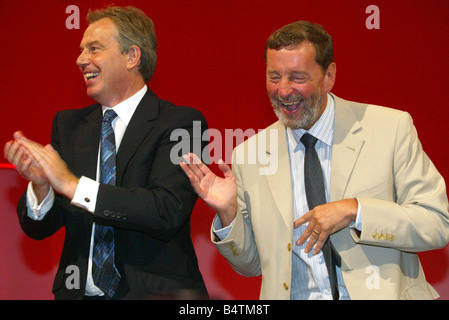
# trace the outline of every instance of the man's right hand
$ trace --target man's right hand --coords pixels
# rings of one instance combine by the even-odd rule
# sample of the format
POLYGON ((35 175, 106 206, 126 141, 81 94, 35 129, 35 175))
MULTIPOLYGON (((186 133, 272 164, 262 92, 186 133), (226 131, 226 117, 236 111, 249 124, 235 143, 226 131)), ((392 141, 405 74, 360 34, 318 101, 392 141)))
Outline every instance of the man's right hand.
POLYGON ((185 163, 181 161, 180 166, 188 177, 194 190, 202 200, 212 208, 216 210, 221 222, 224 227, 228 226, 234 219, 237 211, 237 186, 235 177, 230 167, 221 160, 218 163, 218 167, 224 173, 224 178, 219 177, 212 172, 195 154, 191 153, 183 156, 185 163))
POLYGON ((19 140, 25 136, 19 131, 13 134, 14 140, 9 141, 5 144, 4 151, 4 156, 10 163, 14 165, 16 169, 23 177, 32 182, 34 191, 38 199, 39 203, 46 197, 50 189, 50 185, 46 176, 43 170, 36 162, 26 149, 20 146, 19 140))

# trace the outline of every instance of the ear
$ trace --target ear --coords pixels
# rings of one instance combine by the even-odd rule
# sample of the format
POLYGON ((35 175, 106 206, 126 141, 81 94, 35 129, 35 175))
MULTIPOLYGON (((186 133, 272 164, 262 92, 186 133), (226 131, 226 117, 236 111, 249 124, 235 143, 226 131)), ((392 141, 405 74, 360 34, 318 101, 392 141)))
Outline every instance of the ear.
POLYGON ((128 60, 127 65, 130 70, 138 66, 140 62, 141 54, 141 50, 138 46, 134 45, 130 47, 127 54, 128 60))
POLYGON ((334 62, 332 62, 329 66, 325 73, 324 78, 324 83, 326 92, 330 92, 335 83, 336 79, 336 63, 334 62))

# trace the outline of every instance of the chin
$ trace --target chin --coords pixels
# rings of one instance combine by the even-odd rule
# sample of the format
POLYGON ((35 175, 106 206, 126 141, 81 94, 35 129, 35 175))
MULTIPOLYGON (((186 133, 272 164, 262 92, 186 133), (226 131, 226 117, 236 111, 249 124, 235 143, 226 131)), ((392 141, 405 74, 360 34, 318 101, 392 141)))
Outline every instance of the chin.
POLYGON ((87 96, 88 96, 94 100, 100 103, 101 97, 100 92, 99 94, 98 90, 94 90, 93 88, 88 88, 86 94, 87 92, 87 96))
POLYGON ((276 115, 281 123, 286 127, 288 127, 292 129, 297 129, 304 128, 302 118, 302 112, 297 112, 299 113, 291 115, 293 114, 286 115, 283 110, 279 110, 283 108, 275 108, 274 110, 276 115))

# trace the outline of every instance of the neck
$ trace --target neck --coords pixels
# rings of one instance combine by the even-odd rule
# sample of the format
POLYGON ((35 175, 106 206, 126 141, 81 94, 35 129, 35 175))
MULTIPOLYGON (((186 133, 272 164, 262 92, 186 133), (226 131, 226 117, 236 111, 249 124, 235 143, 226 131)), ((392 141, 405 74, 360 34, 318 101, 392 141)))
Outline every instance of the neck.
POLYGON ((139 81, 136 81, 132 82, 126 87, 121 88, 122 90, 111 93, 111 97, 112 96, 116 97, 107 104, 101 103, 99 100, 98 102, 102 104, 111 108, 126 100, 134 95, 143 88, 145 84, 143 80, 139 81))

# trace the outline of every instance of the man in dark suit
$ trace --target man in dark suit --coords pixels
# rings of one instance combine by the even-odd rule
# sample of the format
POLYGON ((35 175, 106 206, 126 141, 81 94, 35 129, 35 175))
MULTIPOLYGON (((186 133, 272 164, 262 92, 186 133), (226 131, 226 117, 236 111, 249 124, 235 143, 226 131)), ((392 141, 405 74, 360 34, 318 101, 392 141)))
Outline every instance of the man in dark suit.
POLYGON ((141 11, 135 8, 110 7, 88 13, 89 25, 80 44, 81 53, 77 62, 86 82, 87 94, 99 103, 82 109, 60 111, 54 117, 51 144, 44 147, 28 139, 20 132, 14 133, 14 139, 5 145, 5 156, 30 183, 18 206, 19 221, 25 233, 36 240, 50 236, 64 226, 66 234, 62 254, 53 289, 56 299, 106 299, 207 298, 207 292, 198 265, 190 234, 190 216, 197 198, 187 178, 171 157, 172 147, 179 142, 169 139, 174 129, 184 129, 189 133, 191 145, 201 142, 201 137, 194 143, 193 130, 194 121, 200 121, 203 131, 208 126, 200 111, 185 107, 176 107, 168 101, 160 100, 146 85, 154 71, 156 60, 156 40, 152 21, 141 11), (103 114, 111 109, 118 115, 111 123, 115 142, 114 184, 103 183, 99 178, 103 163, 100 147, 103 114), (108 284, 119 283, 112 289, 103 289, 93 271, 103 267, 97 266, 96 239, 95 231, 105 226, 113 228, 107 240, 114 245, 105 260, 112 261, 113 269, 102 280, 108 284), (73 270, 79 271, 79 283, 74 283, 73 270))

